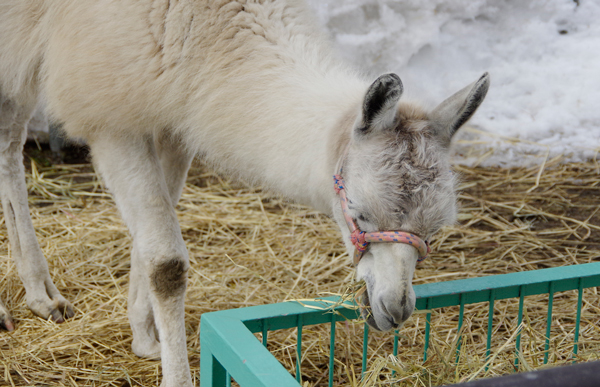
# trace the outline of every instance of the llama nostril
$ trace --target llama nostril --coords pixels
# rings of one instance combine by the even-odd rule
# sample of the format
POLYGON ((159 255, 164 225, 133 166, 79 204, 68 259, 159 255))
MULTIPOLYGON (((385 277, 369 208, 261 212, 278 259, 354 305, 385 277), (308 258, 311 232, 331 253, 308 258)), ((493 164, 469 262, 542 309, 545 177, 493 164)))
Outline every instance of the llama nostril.
POLYGON ((404 308, 406 307, 407 303, 407 296, 408 295, 404 294, 400 303, 400 305, 404 308))
POLYGON ((410 304, 409 298, 406 294, 402 296, 401 301, 397 304, 395 308, 391 309, 395 312, 394 313, 389 313, 384 304, 384 309, 388 315, 393 321, 393 325, 397 327, 404 323, 412 314, 414 309, 414 305, 410 304))
POLYGON ((414 305, 407 303, 405 304, 404 304, 402 309, 403 313, 401 317, 402 317, 402 321, 399 323, 402 323, 408 319, 412 314, 414 310, 414 305))

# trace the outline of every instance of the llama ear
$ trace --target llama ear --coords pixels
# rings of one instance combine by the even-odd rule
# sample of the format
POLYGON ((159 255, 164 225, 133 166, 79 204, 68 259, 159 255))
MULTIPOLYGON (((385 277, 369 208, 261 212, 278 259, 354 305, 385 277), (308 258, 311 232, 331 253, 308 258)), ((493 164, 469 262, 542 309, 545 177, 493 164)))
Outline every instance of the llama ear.
POLYGON ((391 73, 380 76, 369 88, 365 96, 362 109, 362 120, 356 130, 359 135, 365 135, 371 132, 380 130, 392 127, 396 119, 397 109, 397 104, 403 92, 403 85, 398 75, 391 73))
POLYGON ((449 145, 451 138, 461 126, 469 120, 483 101, 487 93, 490 82, 489 74, 486 72, 476 81, 453 95, 444 101, 434 109, 430 115, 431 122, 434 122, 439 129, 439 135, 442 137, 445 144, 449 145))

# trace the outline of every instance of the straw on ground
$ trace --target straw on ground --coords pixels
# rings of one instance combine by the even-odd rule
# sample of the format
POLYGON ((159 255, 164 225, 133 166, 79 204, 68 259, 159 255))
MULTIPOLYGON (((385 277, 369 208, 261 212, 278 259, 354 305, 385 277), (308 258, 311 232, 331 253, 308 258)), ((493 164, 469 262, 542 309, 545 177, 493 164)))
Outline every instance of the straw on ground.
MULTIPOLYGON (((77 317, 59 325, 34 317, 25 306, 24 291, 12 262, 2 217, 0 221, 0 292, 15 315, 18 329, 13 333, 0 332, 0 385, 98 386, 147 386, 159 383, 160 362, 138 359, 131 351, 131 334, 126 313, 130 239, 113 203, 89 165, 40 166, 33 163, 28 178, 33 220, 56 285, 75 306, 77 317)), ((191 172, 177 211, 192 261, 186 303, 188 348, 196 384, 199 360, 198 326, 202 312, 314 297, 327 293, 343 293, 352 280, 353 271, 335 226, 326 218, 309 209, 288 204, 284 200, 225 181, 197 166, 191 172)), ((543 169, 455 168, 462 175, 460 224, 443 230, 433 242, 433 255, 417 268, 415 284, 589 262, 600 258, 600 216, 597 212, 600 189, 597 163, 559 164, 557 160, 547 160, 543 169)), ((392 343, 390 334, 373 333, 368 341, 373 384, 407 386, 434 385, 512 372, 514 348, 510 340, 516 329, 517 302, 498 301, 494 321, 493 359, 487 372, 481 370, 485 363, 487 305, 466 306, 460 362, 454 363, 458 307, 435 312, 432 321, 432 347, 427 363, 421 364, 424 317, 417 312, 400 332, 400 354, 396 362, 387 359, 392 343)), ((337 384, 358 385, 360 372, 362 325, 340 322, 337 344, 337 384)), ((544 345, 546 298, 529 297, 522 331, 523 361, 530 368, 540 368, 544 345)), ((569 361, 574 327, 575 291, 556 295, 550 357, 553 364, 569 361)), ((320 385, 327 377, 328 336, 325 327, 305 328, 303 372, 309 385, 320 385)), ((600 311, 596 288, 585 291, 579 355, 583 360, 597 358, 600 351, 600 311)), ((270 335, 269 349, 293 372, 295 364, 295 332, 290 330, 270 335)))

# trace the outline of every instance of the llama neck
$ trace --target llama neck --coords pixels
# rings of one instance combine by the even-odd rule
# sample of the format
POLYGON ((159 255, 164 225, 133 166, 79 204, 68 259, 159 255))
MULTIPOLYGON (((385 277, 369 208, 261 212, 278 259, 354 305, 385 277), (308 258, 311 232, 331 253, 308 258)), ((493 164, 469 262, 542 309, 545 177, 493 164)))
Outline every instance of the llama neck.
POLYGON ((360 107, 367 85, 357 78, 340 71, 322 75, 270 77, 268 82, 257 83, 256 74, 251 84, 246 79, 228 83, 227 89, 235 86, 235 90, 223 90, 225 86, 220 86, 219 94, 228 96, 225 104, 221 99, 204 100, 203 128, 195 132, 196 146, 211 164, 248 182, 260 185, 271 191, 329 214, 334 194, 332 177, 349 141, 352 128, 360 107), (245 88, 243 82, 249 84, 245 88))

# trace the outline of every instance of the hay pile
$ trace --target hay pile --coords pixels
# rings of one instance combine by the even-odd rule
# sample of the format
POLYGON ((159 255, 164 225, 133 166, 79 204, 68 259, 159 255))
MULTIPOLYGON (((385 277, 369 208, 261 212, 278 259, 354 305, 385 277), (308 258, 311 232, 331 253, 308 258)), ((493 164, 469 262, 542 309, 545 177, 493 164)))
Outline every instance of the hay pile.
MULTIPOLYGON (((23 288, 12 262, 3 219, 0 219, 0 296, 16 318, 17 330, 13 333, 0 332, 0 385, 115 386, 157 385, 160 377, 160 362, 136 358, 130 350, 131 333, 126 316, 130 239, 112 201, 89 165, 41 166, 33 162, 28 181, 33 222, 56 285, 75 307, 76 317, 60 325, 34 317, 26 308, 23 288)), ((199 360, 198 328, 201 314, 205 312, 345 292, 354 275, 334 224, 313 211, 225 181, 199 167, 192 168, 177 212, 190 254, 191 266, 186 303, 188 348, 194 381, 198 384, 199 360)), ((446 229, 433 240, 433 256, 418 266, 415 284, 589 262, 600 258, 600 217, 598 213, 598 164, 558 164, 559 160, 550 160, 541 168, 507 170, 490 168, 455 168, 462 175, 460 225, 446 229)), ((428 363, 422 364, 424 314, 415 314, 400 332, 400 353, 397 361, 385 357, 391 350, 391 334, 374 333, 370 336, 369 363, 373 378, 365 386, 392 384, 402 386, 436 385, 484 376, 487 304, 466 307, 461 360, 454 366, 458 311, 456 307, 434 312, 431 348, 428 363)), ((517 302, 497 302, 493 348, 495 356, 487 375, 512 372, 517 302)), ((340 385, 359 385, 362 324, 338 323, 336 383, 340 385)), ((554 365, 570 360, 575 314, 576 292, 556 294, 551 356, 554 365)), ((322 385, 327 381, 328 327, 306 327, 304 338, 303 374, 308 385, 322 385)), ((537 368, 541 360, 547 299, 531 297, 526 300, 527 309, 522 338, 525 368, 537 368)), ((596 289, 585 291, 579 354, 582 359, 595 359, 600 348, 600 310, 596 289)), ((293 372, 295 361, 295 331, 289 330, 270 335, 269 348, 293 372)))

